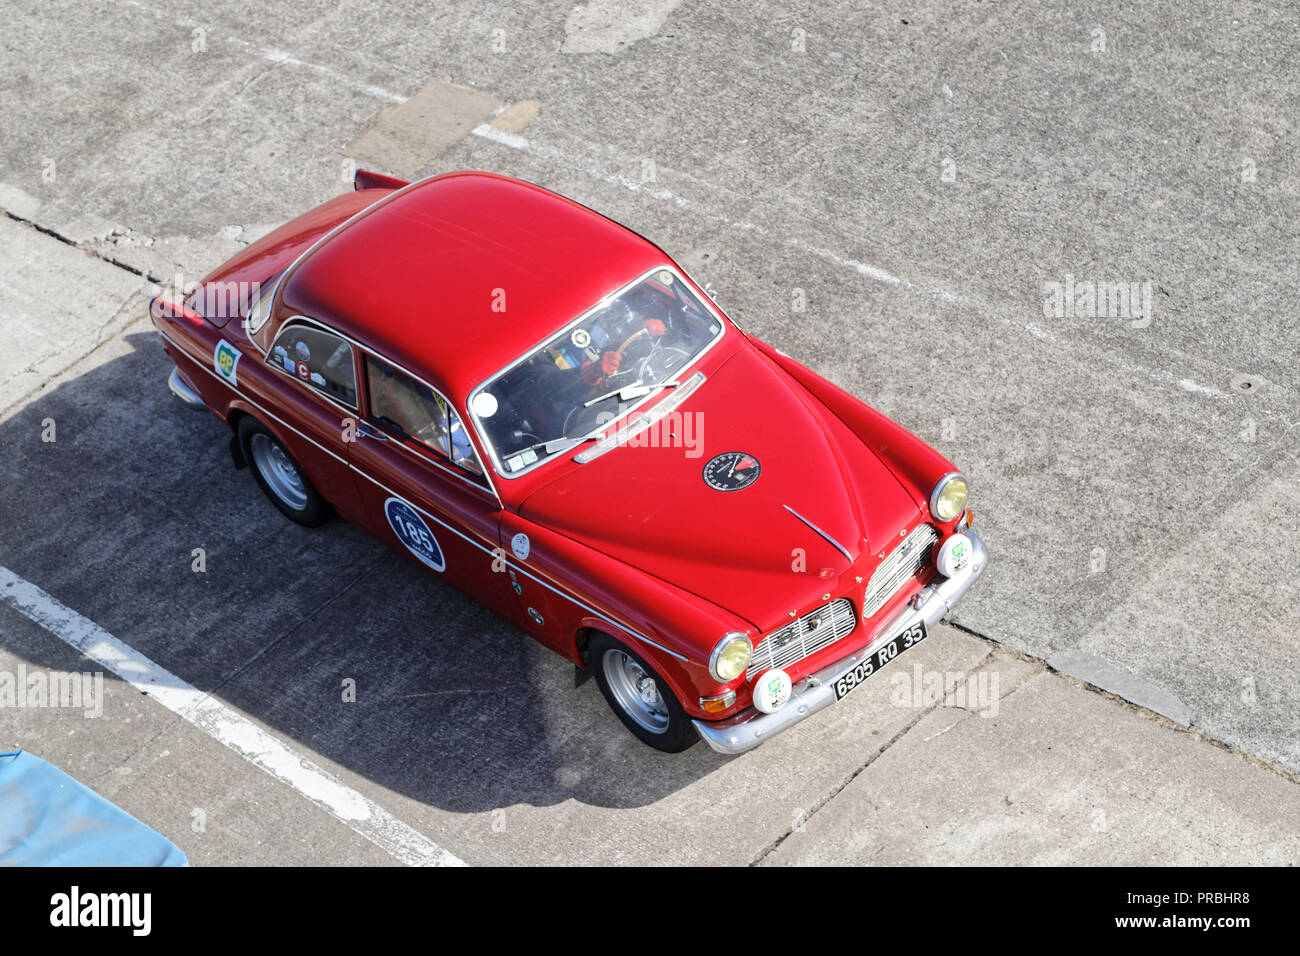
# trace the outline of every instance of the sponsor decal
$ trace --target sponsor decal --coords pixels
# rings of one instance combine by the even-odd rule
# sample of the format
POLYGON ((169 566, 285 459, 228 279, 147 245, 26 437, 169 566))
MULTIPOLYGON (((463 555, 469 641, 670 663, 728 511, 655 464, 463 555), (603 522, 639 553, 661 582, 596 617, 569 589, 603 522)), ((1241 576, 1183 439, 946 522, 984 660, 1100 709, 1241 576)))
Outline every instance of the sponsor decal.
POLYGON ((530 553, 530 540, 527 534, 522 533, 518 533, 512 537, 511 543, 512 550, 516 557, 522 560, 526 560, 530 553))
POLYGON ((753 697, 755 707, 764 713, 773 713, 788 702, 792 694, 792 680, 783 669, 774 668, 761 673, 755 682, 753 697))
POLYGON ((945 576, 950 577, 962 569, 969 563, 972 552, 970 540, 965 534, 955 533, 944 540, 937 553, 935 561, 938 571, 945 576))
POLYGON ((223 339, 217 342, 214 351, 214 369, 219 376, 233 386, 237 386, 237 366, 242 354, 230 343, 223 339))
POLYGON ((386 500, 384 508, 387 519, 393 531, 408 551, 424 564, 434 570, 440 572, 445 570, 445 560, 439 544, 421 515, 409 503, 399 498, 391 497, 386 500))
POLYGON ((703 479, 710 487, 722 492, 738 491, 750 486, 758 479, 761 472, 761 465, 755 457, 747 453, 734 451, 720 454, 710 459, 703 469, 703 479))
POLYGON ((591 337, 589 332, 584 329, 575 329, 571 335, 571 341, 576 348, 585 349, 591 344, 591 337))

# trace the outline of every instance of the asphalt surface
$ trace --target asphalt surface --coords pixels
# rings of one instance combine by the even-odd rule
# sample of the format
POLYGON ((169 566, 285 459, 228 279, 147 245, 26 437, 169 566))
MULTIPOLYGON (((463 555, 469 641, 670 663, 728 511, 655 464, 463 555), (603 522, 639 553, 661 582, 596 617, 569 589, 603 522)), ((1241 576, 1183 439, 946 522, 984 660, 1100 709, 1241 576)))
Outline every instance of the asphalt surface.
MULTIPOLYGON (((479 5, 105 3, 10 3, 0 50, 0 446, 0 564, 248 721, 464 862, 1296 862, 1299 758, 1295 481, 1300 415, 1292 308, 1297 292, 1296 14, 1250 4, 825 4, 599 3, 494 9, 479 5), (169 365, 142 311, 155 281, 196 278, 266 230, 344 189, 356 164, 420 175, 471 167, 517 175, 578 199, 659 242, 746 328, 838 382, 937 446, 967 472, 991 567, 944 628, 894 669, 1000 677, 997 712, 894 701, 885 679, 747 756, 727 761, 701 747, 674 759, 640 747, 564 663, 365 535, 339 522, 312 533, 286 523, 229 462, 222 426, 179 405, 164 388, 169 365), (1149 290, 1150 314, 1045 309, 1049 283, 1122 282, 1149 290), (394 124, 416 96, 461 106, 394 124)), ((49 758, 177 841, 196 863, 394 863, 394 853, 342 812, 110 674, 104 715, 0 708, 0 740, 49 758)), ((96 670, 47 627, 0 599, 0 669, 96 670)))

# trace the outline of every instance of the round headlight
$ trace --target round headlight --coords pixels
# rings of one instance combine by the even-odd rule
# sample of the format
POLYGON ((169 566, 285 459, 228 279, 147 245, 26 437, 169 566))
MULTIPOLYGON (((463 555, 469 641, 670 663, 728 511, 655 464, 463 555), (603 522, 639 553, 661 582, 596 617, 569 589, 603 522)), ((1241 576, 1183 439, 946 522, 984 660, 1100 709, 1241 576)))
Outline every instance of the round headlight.
POLYGON ((937 483, 930 497, 930 511, 933 516, 943 522, 951 521, 960 515, 965 508, 968 494, 968 486, 965 477, 958 471, 946 475, 937 483))
POLYGON ((752 653, 752 644, 746 636, 738 632, 732 632, 723 637, 713 650, 710 661, 710 672, 715 679, 721 682, 729 682, 744 673, 752 653))

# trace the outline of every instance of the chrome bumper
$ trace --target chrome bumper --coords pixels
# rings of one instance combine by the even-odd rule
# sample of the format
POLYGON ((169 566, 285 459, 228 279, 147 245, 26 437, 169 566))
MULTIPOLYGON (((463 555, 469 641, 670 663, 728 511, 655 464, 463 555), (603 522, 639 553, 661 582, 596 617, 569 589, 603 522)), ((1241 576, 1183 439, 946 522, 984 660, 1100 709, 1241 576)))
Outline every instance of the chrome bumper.
POLYGON ((716 751, 727 754, 744 753, 835 702, 834 684, 864 659, 918 621, 924 620, 928 631, 963 597, 987 565, 987 553, 980 539, 973 531, 967 530, 973 549, 972 560, 962 571, 950 578, 938 577, 919 592, 913 600, 880 630, 879 636, 867 646, 833 663, 796 683, 791 698, 782 708, 769 715, 752 708, 720 722, 692 721, 700 737, 716 751))
POLYGON ((203 400, 185 381, 180 375, 178 369, 173 368, 168 380, 168 386, 171 392, 179 398, 188 406, 195 408, 201 408, 205 407, 203 400))

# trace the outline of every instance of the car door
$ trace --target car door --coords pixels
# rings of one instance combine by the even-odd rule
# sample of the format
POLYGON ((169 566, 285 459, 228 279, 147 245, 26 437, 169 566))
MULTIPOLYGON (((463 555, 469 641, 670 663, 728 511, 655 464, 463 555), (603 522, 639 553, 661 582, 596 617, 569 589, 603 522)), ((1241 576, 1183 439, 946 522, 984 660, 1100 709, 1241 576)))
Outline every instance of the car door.
POLYGON ((317 321, 300 316, 285 321, 255 376, 246 374, 247 364, 238 368, 240 390, 259 406, 273 413, 279 420, 265 421, 305 470, 318 491, 343 517, 354 521, 361 507, 349 465, 349 421, 355 422, 358 416, 356 351, 348 340, 317 321))
POLYGON ((497 556, 500 505, 458 415, 438 390, 381 357, 365 351, 362 364, 365 387, 365 418, 360 422, 351 455, 355 479, 364 514, 362 524, 383 541, 407 553, 435 574, 492 608, 500 609, 510 595, 504 564, 497 556))

